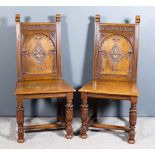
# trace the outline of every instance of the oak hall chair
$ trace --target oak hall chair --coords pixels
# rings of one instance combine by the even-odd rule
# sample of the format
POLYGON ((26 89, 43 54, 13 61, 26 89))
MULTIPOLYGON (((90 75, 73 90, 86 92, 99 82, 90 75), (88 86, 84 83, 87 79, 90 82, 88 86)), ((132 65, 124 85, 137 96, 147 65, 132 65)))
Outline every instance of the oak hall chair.
POLYGON ((139 34, 139 30, 140 16, 136 16, 136 24, 124 24, 104 23, 100 23, 100 16, 96 14, 94 41, 94 49, 93 72, 93 79, 85 85, 80 89, 82 101, 81 110, 82 125, 81 127, 80 134, 81 138, 87 138, 87 133, 88 127, 100 128, 120 130, 123 130, 129 133, 128 142, 131 144, 135 143, 135 129, 137 114, 136 108, 138 95, 139 95, 137 87, 137 66, 138 54, 139 34), (127 100, 131 101, 131 106, 129 116, 129 122, 130 126, 118 126, 114 125, 102 124, 97 123, 97 108, 95 108, 96 104, 94 104, 93 116, 88 118, 88 108, 87 99, 89 98, 102 98, 118 100, 127 100))
POLYGON ((15 91, 17 102, 17 112, 16 117, 17 115, 18 131, 18 137, 17 141, 20 143, 24 143, 24 130, 47 129, 57 128, 61 127, 66 128, 66 138, 70 139, 73 135, 72 123, 73 113, 73 106, 72 102, 74 89, 65 82, 62 78, 62 73, 61 50, 61 16, 56 14, 56 21, 52 23, 53 22, 20 22, 20 16, 18 13, 16 16, 16 32, 17 62, 18 78, 16 84, 16 91, 15 91), (67 102, 65 112, 65 118, 58 116, 58 120, 56 124, 48 124, 36 125, 24 126, 24 118, 23 99, 37 99, 39 98, 66 98, 67 102))

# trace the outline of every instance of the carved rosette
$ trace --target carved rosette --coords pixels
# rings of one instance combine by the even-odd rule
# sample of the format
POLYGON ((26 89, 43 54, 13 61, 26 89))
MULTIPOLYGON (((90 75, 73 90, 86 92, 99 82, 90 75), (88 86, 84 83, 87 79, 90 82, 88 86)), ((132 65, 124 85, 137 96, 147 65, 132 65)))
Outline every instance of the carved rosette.
POLYGON ((112 70, 115 71, 116 71, 116 66, 120 59, 122 55, 121 51, 117 43, 117 41, 119 41, 118 35, 117 37, 114 37, 113 39, 115 43, 110 52, 110 57, 112 60, 112 70))
POLYGON ((117 60, 118 62, 121 56, 121 52, 118 46, 116 45, 118 44, 115 44, 112 49, 110 53, 110 55, 114 63, 115 62, 116 64, 117 60))
POLYGON ((46 56, 45 52, 42 47, 40 42, 41 36, 37 35, 35 38, 36 40, 36 44, 34 49, 32 53, 33 58, 34 57, 38 64, 42 64, 46 56))

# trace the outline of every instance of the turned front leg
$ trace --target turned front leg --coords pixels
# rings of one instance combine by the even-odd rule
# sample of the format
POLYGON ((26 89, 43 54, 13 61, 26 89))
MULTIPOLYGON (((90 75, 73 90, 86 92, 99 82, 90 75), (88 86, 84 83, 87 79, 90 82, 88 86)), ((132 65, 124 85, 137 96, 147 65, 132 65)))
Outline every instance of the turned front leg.
POLYGON ((137 119, 137 112, 136 108, 137 104, 137 97, 132 97, 131 100, 131 106, 129 116, 129 122, 130 126, 129 137, 128 141, 130 144, 134 144, 135 142, 135 127, 137 119))
POLYGON ((23 143, 25 141, 24 136, 24 116, 23 101, 23 96, 22 95, 18 95, 17 98, 17 110, 16 115, 18 127, 18 137, 17 141, 20 143, 23 143))
POLYGON ((81 108, 81 114, 82 124, 80 132, 80 137, 84 139, 87 138, 88 123, 88 110, 87 97, 87 93, 82 93, 81 96, 82 101, 81 108))
POLYGON ((67 131, 66 137, 67 139, 71 139, 73 136, 72 120, 73 118, 73 106, 72 102, 73 98, 73 93, 67 93, 67 98, 66 111, 65 109, 66 113, 66 133, 67 131))

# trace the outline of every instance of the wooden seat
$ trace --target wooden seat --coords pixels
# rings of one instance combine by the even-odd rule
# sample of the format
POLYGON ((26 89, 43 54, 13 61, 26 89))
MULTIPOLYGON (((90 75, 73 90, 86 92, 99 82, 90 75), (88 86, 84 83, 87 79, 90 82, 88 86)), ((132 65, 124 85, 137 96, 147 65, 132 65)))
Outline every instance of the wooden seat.
POLYGON ((118 81, 110 80, 112 81, 104 80, 92 80, 89 82, 83 87, 78 91, 82 92, 97 93, 99 93, 108 95, 121 95, 125 96, 127 95, 134 96, 138 96, 139 94, 137 87, 137 86, 128 81, 118 81))
POLYGON ((73 135, 72 123, 73 113, 73 106, 72 102, 74 89, 62 79, 62 73, 61 50, 61 16, 56 14, 56 21, 52 23, 53 22, 20 22, 20 16, 18 13, 16 16, 16 30, 17 64, 18 78, 16 84, 16 88, 15 93, 17 100, 17 115, 18 133, 18 137, 17 141, 20 143, 24 143, 24 130, 48 129, 57 128, 66 128, 66 138, 70 139, 73 135), (57 102, 57 122, 54 124, 41 124, 34 125, 24 126, 24 116, 23 99, 37 99, 39 98, 66 98, 67 100, 65 111, 65 119, 62 113, 63 109, 61 108, 63 107, 61 102, 57 102))
POLYGON ((137 115, 136 107, 139 94, 137 86, 137 68, 139 33, 139 29, 140 17, 136 15, 136 24, 126 24, 104 23, 100 23, 100 16, 96 15, 95 27, 94 42, 94 50, 93 73, 93 79, 90 81, 80 89, 82 102, 81 107, 81 114, 82 124, 81 128, 80 133, 81 138, 87 138, 87 133, 88 127, 100 128, 120 130, 123 130, 129 133, 128 143, 132 144, 135 143, 135 127, 136 123, 137 115), (130 126, 121 126, 105 124, 101 124, 97 123, 97 104, 93 103, 93 116, 89 117, 88 114, 88 104, 87 102, 88 98, 101 98, 121 100, 131 100, 131 106, 129 116, 129 122, 130 126))
POLYGON ((41 93, 44 94, 48 93, 46 94, 53 93, 61 93, 72 92, 75 90, 72 87, 63 80, 62 79, 58 79, 56 80, 38 80, 29 81, 17 82, 16 91, 16 95, 23 94, 37 94, 41 93))

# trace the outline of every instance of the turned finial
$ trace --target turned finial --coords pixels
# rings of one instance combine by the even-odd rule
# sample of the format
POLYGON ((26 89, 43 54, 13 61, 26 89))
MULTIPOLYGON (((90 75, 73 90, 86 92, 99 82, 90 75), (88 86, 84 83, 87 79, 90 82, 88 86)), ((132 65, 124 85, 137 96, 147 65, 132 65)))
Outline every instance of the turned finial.
POLYGON ((61 15, 60 14, 56 14, 56 22, 60 22, 61 20, 61 15))
POLYGON ((140 16, 138 14, 136 17, 136 23, 140 23, 140 16))
POLYGON ((16 22, 20 22, 20 14, 16 14, 15 20, 16 22))
POLYGON ((100 15, 97 14, 95 18, 96 23, 97 22, 100 22, 100 15))

